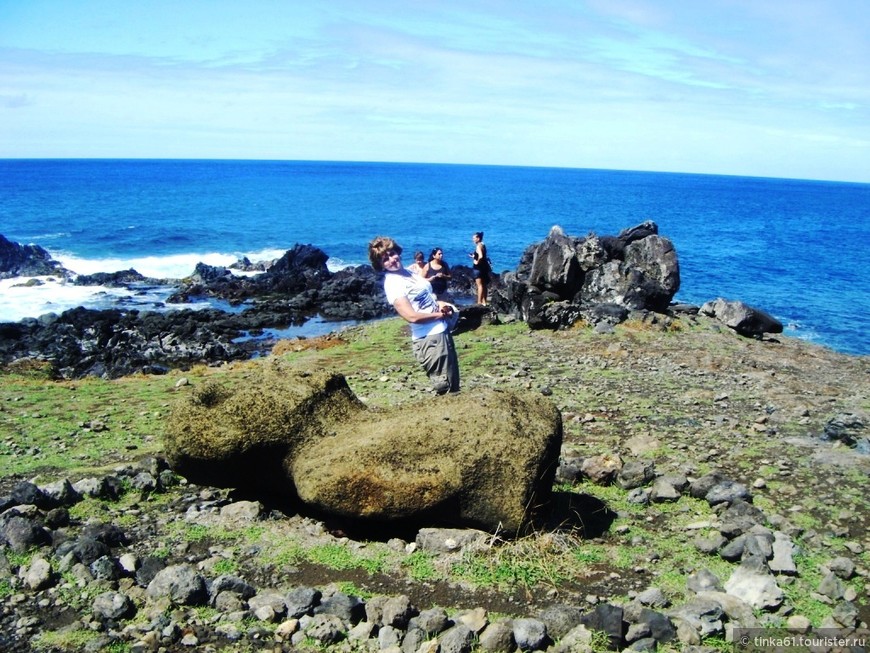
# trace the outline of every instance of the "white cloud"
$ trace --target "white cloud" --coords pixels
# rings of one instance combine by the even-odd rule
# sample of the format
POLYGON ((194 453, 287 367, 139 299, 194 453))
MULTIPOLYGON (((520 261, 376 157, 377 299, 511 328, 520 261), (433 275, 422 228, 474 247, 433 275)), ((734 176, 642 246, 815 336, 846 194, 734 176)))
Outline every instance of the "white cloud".
POLYGON ((855 3, 654 2, 641 0, 575 3, 548 1, 531 11, 486 1, 400 4, 391 2, 331 3, 325 8, 300 10, 296 3, 213 4, 183 3, 175 14, 94 12, 70 20, 61 12, 35 13, 48 5, 35 0, 0 24, 0 119, 0 156, 186 157, 359 159, 632 168, 870 181, 869 129, 868 10, 855 3))

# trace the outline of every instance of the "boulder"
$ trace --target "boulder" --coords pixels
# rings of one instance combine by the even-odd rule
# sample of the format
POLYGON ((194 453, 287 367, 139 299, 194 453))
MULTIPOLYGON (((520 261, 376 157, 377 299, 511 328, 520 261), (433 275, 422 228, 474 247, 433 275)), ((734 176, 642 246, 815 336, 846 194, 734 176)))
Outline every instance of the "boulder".
MULTIPOLYGON (((868 420, 866 415, 847 412, 839 414, 832 418, 825 424, 822 439, 827 440, 839 441, 850 447, 861 449, 862 440, 865 445, 869 439, 867 426, 868 420)), ((868 452, 866 445, 863 449, 868 452)))
POLYGON ((679 288, 680 279, 676 253, 671 242, 655 234, 631 243, 624 250, 625 256, 624 260, 612 260, 590 271, 586 276, 581 293, 581 302, 589 304, 602 303, 616 304, 632 310, 650 310, 664 312, 679 288))
POLYGON ((197 387, 173 408, 164 445, 172 469, 197 484, 236 488, 274 499, 300 503, 316 514, 341 517, 352 521, 452 525, 516 534, 535 524, 549 503, 562 437, 561 415, 554 405, 538 395, 479 389, 384 410, 370 409, 358 400, 339 373, 295 373, 276 362, 247 373, 245 381, 231 388, 210 383, 197 387))
POLYGON ((532 328, 565 328, 581 319, 597 324, 600 318, 608 324, 625 320, 631 310, 665 311, 679 288, 680 278, 677 256, 672 243, 658 235, 658 226, 653 222, 648 221, 613 236, 599 237, 592 233, 583 239, 567 236, 560 227, 554 226, 544 241, 530 246, 523 254, 516 271, 503 274, 501 286, 493 291, 493 304, 499 311, 511 314, 529 323, 532 328), (595 310, 597 306, 617 307, 603 311, 595 310))
POLYGON ((783 324, 764 311, 753 307, 739 301, 732 301, 718 298, 702 305, 698 311, 702 314, 717 319, 736 332, 741 335, 751 337, 761 337, 766 333, 783 333, 783 324))

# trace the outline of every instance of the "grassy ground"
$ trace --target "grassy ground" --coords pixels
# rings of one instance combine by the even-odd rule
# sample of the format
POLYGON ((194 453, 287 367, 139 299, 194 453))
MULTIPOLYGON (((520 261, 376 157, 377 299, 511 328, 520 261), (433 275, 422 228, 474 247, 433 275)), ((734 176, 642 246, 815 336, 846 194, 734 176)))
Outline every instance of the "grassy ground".
MULTIPOLYGON (((579 328, 564 332, 532 332, 522 323, 487 325, 456 337, 465 392, 481 386, 524 389, 561 408, 565 429, 563 455, 584 457, 607 454, 653 462, 658 472, 697 476, 715 470, 754 487, 755 503, 770 517, 777 514, 797 529, 799 577, 783 585, 793 609, 819 625, 833 608, 814 594, 820 580, 819 567, 834 556, 847 555, 865 571, 870 566, 868 457, 817 439, 827 420, 840 412, 869 412, 868 359, 846 356, 791 340, 759 342, 719 331, 712 323, 678 322, 665 330, 645 323, 628 323, 609 336, 579 328)), ((212 559, 214 573, 239 573, 265 582, 335 582, 360 595, 394 592, 409 593, 420 604, 481 604, 496 612, 521 614, 548 602, 626 601, 632 593, 656 585, 676 604, 686 598, 685 576, 705 567, 725 581, 734 566, 696 551, 693 538, 709 534, 713 511, 705 502, 684 497, 677 502, 637 506, 623 489, 586 483, 556 488, 560 493, 616 514, 606 531, 589 535, 570 529, 549 529, 509 543, 488 537, 478 549, 437 556, 378 539, 358 540, 331 533, 301 515, 238 530, 195 524, 167 517, 183 499, 183 487, 162 495, 127 497, 114 506, 88 499, 75 508, 75 516, 99 515, 125 521, 143 512, 151 514, 169 557, 180 548, 216 547, 223 552, 212 559)), ((199 367, 162 376, 138 376, 114 380, 49 381, 38 366, 3 371, 0 382, 0 491, 27 477, 43 482, 91 475, 161 451, 163 422, 177 393, 214 376, 226 383, 245 383, 246 371, 264 363, 263 359, 211 368, 199 367)), ((429 400, 428 382, 412 358, 405 324, 393 318, 319 339, 281 342, 273 354, 293 369, 329 369, 344 373, 356 395, 373 407, 429 400)), ((849 582, 859 597, 866 597, 864 576, 849 582)))

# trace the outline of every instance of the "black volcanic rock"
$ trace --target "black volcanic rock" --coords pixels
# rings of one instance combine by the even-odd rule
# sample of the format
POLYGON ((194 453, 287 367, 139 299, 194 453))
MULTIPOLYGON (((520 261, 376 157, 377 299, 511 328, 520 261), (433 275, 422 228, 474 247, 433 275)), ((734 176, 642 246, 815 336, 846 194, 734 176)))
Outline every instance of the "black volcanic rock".
POLYGON ((69 273, 59 262, 54 260, 45 249, 37 245, 23 245, 10 241, 0 234, 0 279, 11 278, 18 276, 32 276, 57 275, 68 278, 69 273))
POLYGON ((499 311, 512 314, 535 328, 565 328, 582 318, 588 319, 600 313, 608 315, 607 323, 616 314, 613 310, 595 311, 594 306, 619 307, 623 318, 631 311, 665 312, 680 286, 680 273, 676 252, 668 239, 660 237, 656 223, 648 221, 613 236, 598 237, 594 233, 582 238, 568 236, 558 227, 553 227, 545 240, 526 249, 516 270, 502 275, 502 285, 493 292, 492 303, 499 311))
POLYGON ((88 275, 80 275, 75 278, 74 285, 83 286, 98 286, 123 287, 133 283, 140 283, 149 280, 135 269, 131 269, 109 273, 107 272, 100 272, 88 275))

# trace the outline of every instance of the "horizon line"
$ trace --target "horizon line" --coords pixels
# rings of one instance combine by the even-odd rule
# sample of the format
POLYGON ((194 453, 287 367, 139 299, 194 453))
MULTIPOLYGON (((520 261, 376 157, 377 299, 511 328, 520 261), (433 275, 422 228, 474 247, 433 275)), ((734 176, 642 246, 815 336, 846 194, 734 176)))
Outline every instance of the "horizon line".
POLYGON ((77 157, 8 157, 0 156, 0 161, 138 161, 165 162, 239 162, 262 163, 338 163, 398 165, 443 166, 494 168, 521 168, 634 173, 673 175, 691 175, 700 176, 811 182, 863 185, 870 185, 870 181, 853 181, 849 180, 789 177, 770 175, 680 171, 672 170, 647 170, 639 169, 548 165, 476 163, 371 160, 351 159, 285 159, 263 158, 193 157, 107 157, 99 156, 89 157, 85 156, 77 157))

